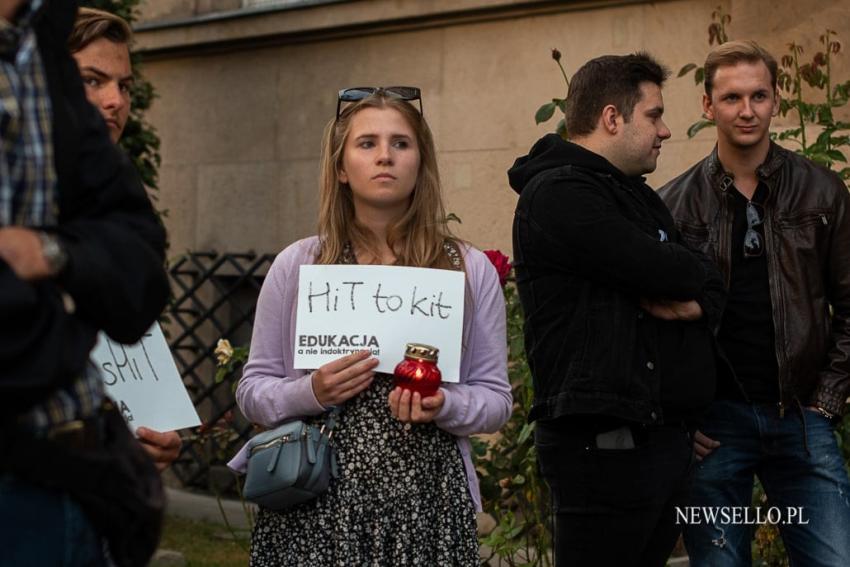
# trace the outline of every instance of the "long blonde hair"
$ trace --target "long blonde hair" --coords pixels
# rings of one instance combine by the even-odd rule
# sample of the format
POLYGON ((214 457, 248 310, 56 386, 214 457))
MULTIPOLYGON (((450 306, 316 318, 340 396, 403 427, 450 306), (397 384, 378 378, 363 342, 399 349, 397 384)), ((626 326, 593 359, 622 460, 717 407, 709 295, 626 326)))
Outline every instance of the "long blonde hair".
POLYGON ((411 104, 379 92, 346 107, 337 120, 331 121, 325 129, 321 165, 320 196, 318 230, 321 246, 317 260, 318 264, 330 264, 338 262, 347 243, 375 258, 380 258, 379 244, 375 235, 356 221, 352 192, 348 184, 340 182, 339 178, 345 145, 350 131, 353 116, 365 108, 394 109, 401 114, 414 131, 420 154, 420 164, 416 182, 407 211, 388 231, 387 244, 396 256, 398 265, 419 267, 450 268, 450 263, 443 247, 444 240, 453 238, 447 226, 433 137, 425 120, 411 104))

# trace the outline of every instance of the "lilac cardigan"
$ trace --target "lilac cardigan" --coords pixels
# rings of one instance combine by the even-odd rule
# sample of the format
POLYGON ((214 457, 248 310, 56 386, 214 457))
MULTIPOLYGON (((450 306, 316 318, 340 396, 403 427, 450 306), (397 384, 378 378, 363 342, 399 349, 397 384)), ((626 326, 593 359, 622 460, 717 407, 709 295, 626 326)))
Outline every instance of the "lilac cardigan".
MULTIPOLYGON (((465 308, 463 328, 464 346, 460 368, 460 384, 443 384, 445 403, 435 418, 435 425, 456 436, 467 474, 470 493, 477 511, 481 510, 478 481, 470 453, 469 434, 496 432, 509 418, 512 405, 511 389, 507 377, 507 361, 505 305, 496 270, 482 251, 463 245, 466 276, 471 297, 465 308)), ((249 358, 236 392, 237 403, 248 420, 270 428, 289 419, 320 414, 325 410, 315 397, 308 370, 293 370, 297 283, 301 265, 315 263, 318 238, 314 236, 294 243, 281 252, 272 265, 259 294, 249 358)), ((244 472, 248 460, 244 446, 228 465, 237 472, 244 472)))

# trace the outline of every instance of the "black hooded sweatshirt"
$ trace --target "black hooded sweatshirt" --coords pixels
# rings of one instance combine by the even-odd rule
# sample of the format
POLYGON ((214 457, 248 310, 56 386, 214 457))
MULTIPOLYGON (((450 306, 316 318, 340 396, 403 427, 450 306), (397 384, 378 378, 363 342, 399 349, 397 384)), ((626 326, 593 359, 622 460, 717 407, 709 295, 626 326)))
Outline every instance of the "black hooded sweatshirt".
POLYGON ((708 258, 683 246, 668 209, 642 178, 629 178, 601 156, 550 133, 537 142, 528 155, 518 159, 508 173, 511 186, 520 195, 512 228, 518 291, 525 315, 525 346, 534 381, 535 397, 529 420, 552 419, 564 416, 599 416, 643 423, 660 423, 693 418, 708 406, 714 395, 715 379, 713 329, 719 320, 725 295, 720 274, 708 258), (640 299, 698 300, 705 315, 697 322, 664 321, 653 317, 639 307, 640 299))

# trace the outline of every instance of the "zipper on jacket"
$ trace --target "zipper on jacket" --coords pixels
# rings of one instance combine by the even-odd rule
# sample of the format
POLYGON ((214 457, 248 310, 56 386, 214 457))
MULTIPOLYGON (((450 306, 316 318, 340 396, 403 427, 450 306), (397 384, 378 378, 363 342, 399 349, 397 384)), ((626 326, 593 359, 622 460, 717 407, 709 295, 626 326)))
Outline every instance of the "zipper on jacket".
MULTIPOLYGON (((784 320, 782 316, 784 312, 783 297, 781 287, 781 279, 777 277, 776 258, 772 253, 773 231, 773 218, 771 214, 772 210, 774 192, 772 186, 768 184, 766 180, 761 180, 767 185, 768 195, 763 205, 764 211, 764 219, 763 223, 765 239, 764 252, 767 263, 769 287, 774 328, 774 342, 775 356, 777 360, 777 378, 779 398, 778 406, 780 419, 784 418, 785 410, 783 399, 784 392, 782 376, 783 368, 787 368, 787 361, 785 361, 785 353, 779 340, 780 334, 784 328, 784 320)), ((821 218, 824 223, 826 218, 821 218)))
POLYGON ((721 229, 718 235, 718 246, 719 258, 724 277, 725 288, 728 291, 731 285, 731 219, 730 220, 728 201, 730 197, 728 190, 732 184, 732 180, 728 177, 724 177, 721 181, 720 187, 721 191, 720 208, 720 215, 721 229))
POLYGON ((822 213, 819 215, 823 225, 826 226, 828 225, 828 221, 826 215, 822 213))

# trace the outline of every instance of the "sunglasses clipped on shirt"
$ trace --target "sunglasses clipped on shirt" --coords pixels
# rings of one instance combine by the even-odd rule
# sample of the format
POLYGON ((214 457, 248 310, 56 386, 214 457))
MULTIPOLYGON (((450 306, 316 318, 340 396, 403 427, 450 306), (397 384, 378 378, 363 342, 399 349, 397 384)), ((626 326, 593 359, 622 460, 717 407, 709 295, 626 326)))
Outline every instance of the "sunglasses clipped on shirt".
POLYGON ((745 258, 752 258, 759 257, 763 254, 764 248, 764 235, 756 229, 764 223, 764 211, 762 205, 748 200, 746 208, 747 229, 744 239, 744 247, 743 252, 745 258))
POLYGON ((338 121, 342 107, 342 103, 347 102, 356 102, 377 94, 399 99, 407 102, 418 101, 420 114, 423 115, 421 92, 419 88, 407 86, 392 86, 388 87, 355 87, 343 89, 338 92, 338 100, 336 118, 338 121))

